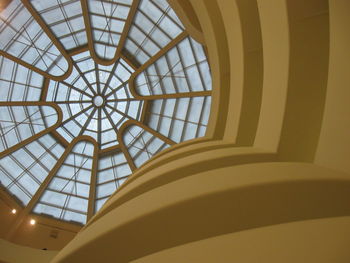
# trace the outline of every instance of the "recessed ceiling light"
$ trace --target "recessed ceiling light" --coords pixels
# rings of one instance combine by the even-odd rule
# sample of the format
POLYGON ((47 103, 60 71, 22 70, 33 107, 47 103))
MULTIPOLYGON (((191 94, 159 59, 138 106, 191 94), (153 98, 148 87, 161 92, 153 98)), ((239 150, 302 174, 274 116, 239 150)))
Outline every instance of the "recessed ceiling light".
POLYGON ((31 219, 30 222, 31 225, 35 225, 36 223, 37 222, 33 219, 31 219))
POLYGON ((18 213, 17 212, 17 210, 16 209, 12 209, 11 213, 14 214, 18 213))

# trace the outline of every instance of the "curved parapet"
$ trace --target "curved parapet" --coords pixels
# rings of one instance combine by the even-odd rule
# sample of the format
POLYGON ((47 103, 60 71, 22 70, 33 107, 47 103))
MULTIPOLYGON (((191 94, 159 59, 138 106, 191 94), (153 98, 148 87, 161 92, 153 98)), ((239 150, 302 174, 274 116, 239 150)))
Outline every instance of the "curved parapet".
POLYGON ((45 263, 52 259, 57 253, 57 251, 48 251, 36 249, 31 248, 14 244, 10 242, 0 239, 0 248, 2 252, 0 256, 0 261, 3 262, 10 263, 14 262, 23 263, 28 262, 29 257, 33 262, 41 263, 45 263))
MULTIPOLYGON (((350 197, 350 179, 347 174, 309 164, 289 163, 253 163, 244 165, 232 166, 199 173, 161 185, 154 189, 139 195, 118 206, 82 231, 67 247, 62 250, 52 262, 83 262, 84 259, 108 261, 108 259, 115 258, 120 262, 129 262, 136 259, 156 252, 183 244, 239 231, 284 223, 312 219, 350 215, 350 207, 347 201, 350 197), (98 249, 103 249, 104 254, 96 253, 98 249)), ((133 187, 132 183, 124 188, 124 192, 133 187)), ((106 206, 113 205, 113 202, 108 202, 106 206)), ((165 170, 162 177, 166 177, 167 172, 165 170)))

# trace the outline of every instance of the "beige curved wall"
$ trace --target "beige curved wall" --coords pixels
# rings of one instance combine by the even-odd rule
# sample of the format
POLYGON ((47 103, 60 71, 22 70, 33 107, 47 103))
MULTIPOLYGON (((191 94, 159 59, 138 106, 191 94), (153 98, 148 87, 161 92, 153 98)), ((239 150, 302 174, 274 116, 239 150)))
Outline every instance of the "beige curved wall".
POLYGON ((329 64, 328 83, 325 106, 325 110, 323 116, 322 128, 315 160, 315 162, 332 168, 350 172, 350 138, 349 134, 350 126, 350 91, 349 87, 350 83, 350 76, 349 72, 350 64, 350 51, 349 53, 350 40, 349 27, 350 19, 347 11, 350 10, 350 2, 345 0, 329 1, 330 21, 330 51, 329 64))
POLYGON ((242 263, 261 262, 281 262, 285 263, 306 262, 312 262, 327 263, 331 262, 344 263, 349 262, 350 252, 347 245, 350 241, 350 217, 339 217, 337 218, 330 218, 295 222, 248 230, 236 233, 224 235, 212 238, 186 244, 166 250, 132 261, 134 263, 192 262, 238 262, 242 263))
MULTIPOLYGON (((120 262, 128 262, 157 252, 184 244, 225 234, 238 232, 244 230, 290 222, 321 218, 350 215, 350 206, 348 201, 350 197, 350 178, 347 174, 309 164, 293 163, 264 163, 256 164, 247 164, 215 169, 205 172, 198 173, 163 185, 139 195, 128 201, 119 205, 79 233, 75 239, 66 247, 57 256, 52 262, 83 262, 87 260, 107 262, 112 258, 117 257, 120 262)), ((163 171, 166 178, 167 171, 163 171)))
POLYGON ((183 262, 185 257, 191 261, 216 262, 200 252, 212 251, 212 256, 225 255, 231 251, 247 252, 231 255, 230 260, 247 262, 296 262, 304 259, 308 262, 349 262, 348 238, 340 233, 349 233, 350 199, 349 133, 350 127, 349 78, 350 58, 347 50, 350 45, 349 29, 350 19, 346 11, 350 9, 350 1, 302 0, 190 0, 191 8, 183 11, 181 15, 193 16, 185 21, 202 35, 207 46, 213 79, 213 102, 208 131, 205 138, 184 143, 160 154, 137 171, 108 201, 75 238, 51 262, 86 262, 97 261, 108 262, 116 259, 120 262, 183 262), (274 249, 279 250, 273 256, 265 253, 274 249), (256 246, 249 250, 249 243, 256 246))
POLYGON ((0 238, 0 262, 9 263, 45 263, 50 261, 57 253, 57 251, 47 251, 35 249, 27 247, 14 244, 4 240, 0 238))

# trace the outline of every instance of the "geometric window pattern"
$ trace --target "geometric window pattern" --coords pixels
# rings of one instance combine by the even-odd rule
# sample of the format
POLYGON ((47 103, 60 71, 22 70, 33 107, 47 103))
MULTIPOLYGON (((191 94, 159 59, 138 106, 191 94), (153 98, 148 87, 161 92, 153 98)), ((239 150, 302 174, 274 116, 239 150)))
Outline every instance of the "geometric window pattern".
POLYGON ((0 101, 36 101, 40 100, 41 90, 43 85, 44 77, 41 75, 21 65, 16 63, 9 59, 0 56, 0 101))
POLYGON ((92 137, 98 142, 102 149, 117 145, 117 131, 124 122, 130 119, 140 120, 141 113, 143 102, 135 99, 130 93, 127 82, 134 71, 123 59, 118 60, 113 66, 105 66, 96 64, 90 55, 89 50, 76 55, 72 56, 73 64, 73 69, 71 75, 66 79, 62 81, 50 81, 46 100, 57 103, 60 107, 63 113, 63 121, 57 131, 69 142, 81 135, 87 135, 92 137), (96 105, 96 100, 101 98, 101 105, 96 105))
POLYGON ((129 153, 133 159, 136 167, 140 167, 140 166, 154 155, 159 152, 169 147, 169 145, 160 138, 147 131, 141 127, 134 125, 130 125, 126 130, 124 134, 124 142, 128 149, 129 153))
POLYGON ((141 0, 139 4, 128 35, 127 38, 125 48, 127 52, 134 56, 138 63, 142 64, 146 62, 160 50, 166 46, 172 40, 178 36, 184 29, 182 24, 166 1, 158 0, 141 0))
POLYGON ((128 177, 132 173, 130 168, 124 155, 120 150, 116 151, 116 152, 100 157, 98 164, 98 174, 96 190, 96 208, 97 212, 102 206, 108 198, 128 177))
POLYGON ((3 151, 44 130, 54 125, 57 121, 57 114, 55 109, 51 107, 47 106, 2 106, 0 103, 0 151, 3 151))
POLYGON ((195 138, 204 136, 205 134, 207 124, 210 111, 211 97, 207 96, 201 97, 180 98, 168 99, 153 100, 152 106, 147 114, 149 127, 169 138, 177 143, 195 138))
POLYGON ((6 156, 0 160, 0 177, 1 183, 25 205, 28 204, 33 196, 63 153, 65 149, 49 134, 47 134, 6 156))
POLYGON ((39 70, 46 72, 54 76, 59 76, 64 74, 68 67, 68 63, 57 48, 52 42, 48 36, 38 23, 26 8, 20 0, 13 0, 0 14, 0 46, 1 54, 7 54, 12 57, 19 59, 28 64, 32 65, 39 70))
POLYGON ((34 208, 34 212, 48 214, 60 219, 71 221, 76 221, 84 224, 86 221, 88 204, 90 189, 90 184, 93 165, 93 160, 94 148, 93 144, 85 141, 80 141, 74 145, 72 150, 61 165, 57 172, 53 177, 50 183, 44 192, 39 201, 34 208))
POLYGON ((135 88, 138 94, 145 96, 150 95, 170 94, 192 92, 211 90, 211 81, 208 63, 203 49, 200 45, 190 38, 186 38, 170 50, 165 55, 161 57, 154 63, 148 67, 140 74, 135 78, 135 88))
POLYGON ((87 43, 87 38, 85 28, 83 15, 80 0, 71 0, 67 1, 55 0, 31 0, 30 2, 33 7, 63 46, 66 49, 70 49, 79 47, 87 43))
POLYGON ((34 0, 28 1, 12 0, 0 13, 0 183, 26 208, 22 212, 48 215, 57 219, 85 224, 132 173, 160 152, 174 144, 204 136, 210 115, 211 95, 211 74, 204 48, 189 36, 174 12, 165 0, 116 0, 110 1, 50 0, 44 1, 34 0))
POLYGON ((91 27, 91 32, 94 44, 94 49, 98 57, 103 58, 101 59, 109 60, 113 58, 117 50, 117 47, 121 36, 132 4, 132 0, 113 0, 109 2, 93 0, 94 1, 87 1, 88 11, 89 16, 86 16, 89 20, 91 27))

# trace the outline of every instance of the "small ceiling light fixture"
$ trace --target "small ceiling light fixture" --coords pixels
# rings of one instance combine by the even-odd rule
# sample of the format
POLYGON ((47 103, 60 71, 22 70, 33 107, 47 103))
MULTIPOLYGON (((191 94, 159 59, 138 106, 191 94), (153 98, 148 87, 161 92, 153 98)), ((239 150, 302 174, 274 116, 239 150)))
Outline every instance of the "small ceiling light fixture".
POLYGON ((31 225, 35 225, 36 223, 37 222, 33 219, 31 219, 30 222, 31 225))
POLYGON ((12 209, 11 213, 14 214, 18 213, 17 212, 17 210, 16 209, 12 209))

